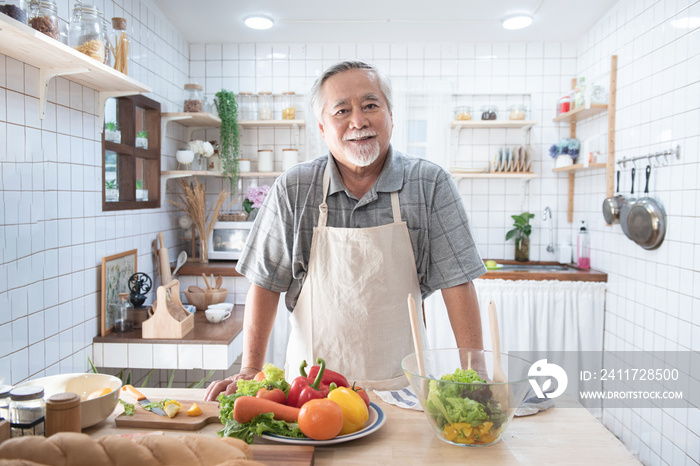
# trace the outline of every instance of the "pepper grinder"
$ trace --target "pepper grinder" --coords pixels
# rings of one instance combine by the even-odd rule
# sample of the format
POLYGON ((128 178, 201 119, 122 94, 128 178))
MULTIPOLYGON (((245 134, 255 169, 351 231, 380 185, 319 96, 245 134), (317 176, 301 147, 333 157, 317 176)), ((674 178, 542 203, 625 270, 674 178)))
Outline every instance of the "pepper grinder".
POLYGON ((46 405, 46 438, 54 434, 61 432, 72 432, 81 433, 81 416, 80 397, 74 393, 67 392, 56 394, 48 398, 46 405))

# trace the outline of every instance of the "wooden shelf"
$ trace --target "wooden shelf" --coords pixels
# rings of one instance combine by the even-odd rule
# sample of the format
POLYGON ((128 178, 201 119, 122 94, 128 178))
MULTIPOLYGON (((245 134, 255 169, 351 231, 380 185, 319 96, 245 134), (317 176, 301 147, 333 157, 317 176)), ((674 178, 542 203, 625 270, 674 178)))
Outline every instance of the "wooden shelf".
POLYGON ((162 118, 171 121, 176 121, 186 127, 220 127, 221 121, 219 117, 210 113, 202 112, 181 112, 179 113, 162 113, 162 118))
MULTIPOLYGON (((225 177, 221 172, 217 172, 200 170, 199 171, 193 170, 170 170, 161 172, 161 177, 166 180, 193 176, 206 177, 225 177)), ((239 172, 239 178, 250 178, 273 177, 281 176, 282 172, 239 172)))
POLYGON ((553 119, 554 122, 576 122, 608 111, 608 104, 591 104, 591 107, 580 107, 575 109, 571 111, 560 115, 553 119))
POLYGON ((0 14, 0 53, 38 68, 40 72, 39 92, 40 114, 43 119, 49 81, 54 77, 61 76, 73 82, 90 88, 100 93, 99 102, 100 119, 97 124, 102 127, 101 119, 105 100, 110 97, 131 95, 152 92, 150 88, 128 76, 85 55, 5 15, 0 14))
POLYGON ((291 127, 296 126, 301 127, 305 126, 305 120, 239 120, 238 122, 241 127, 291 127))
POLYGON ((216 276, 220 275, 226 277, 242 277, 235 269, 238 261, 230 260, 210 260, 208 263, 202 264, 197 259, 187 262, 182 266, 178 272, 178 275, 183 276, 196 276, 201 277, 202 273, 208 276, 212 274, 216 276))
POLYGON ((451 172, 451 177, 458 179, 478 178, 487 179, 530 179, 538 177, 535 173, 529 172, 514 172, 510 173, 506 172, 498 173, 500 172, 478 173, 465 173, 451 172))
POLYGON ((553 172, 574 172, 587 170, 591 169, 606 168, 607 164, 603 163, 594 163, 586 167, 582 164, 574 164, 566 167, 556 168, 552 169, 553 172))
POLYGON ((538 121, 524 120, 453 120, 451 124, 451 128, 472 128, 476 129, 497 128, 502 128, 529 129, 538 123, 538 121))

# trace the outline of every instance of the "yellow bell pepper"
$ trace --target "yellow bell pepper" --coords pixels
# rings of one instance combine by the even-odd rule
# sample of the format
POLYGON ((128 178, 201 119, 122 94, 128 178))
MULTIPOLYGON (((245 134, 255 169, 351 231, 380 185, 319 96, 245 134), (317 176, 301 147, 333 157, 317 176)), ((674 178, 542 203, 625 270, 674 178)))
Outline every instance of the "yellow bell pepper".
POLYGON ((343 427, 338 435, 344 435, 359 431, 363 428, 369 417, 368 409, 364 401, 361 396, 351 389, 346 387, 339 387, 328 393, 328 398, 336 403, 341 407, 343 414, 343 427))

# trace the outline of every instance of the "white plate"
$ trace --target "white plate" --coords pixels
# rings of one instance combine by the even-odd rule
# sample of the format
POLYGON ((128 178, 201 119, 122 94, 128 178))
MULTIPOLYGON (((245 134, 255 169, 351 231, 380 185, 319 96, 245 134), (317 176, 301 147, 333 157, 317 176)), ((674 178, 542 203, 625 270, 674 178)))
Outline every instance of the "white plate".
POLYGON ((466 167, 451 167, 450 170, 451 173, 480 173, 487 172, 488 168, 466 167))
POLYGON ((371 401, 369 409, 369 418, 363 429, 354 433, 340 436, 327 440, 315 440, 307 438, 294 438, 272 434, 262 434, 262 438, 278 442, 290 444, 302 445, 323 446, 341 443, 364 437, 376 431, 383 426, 386 421, 386 417, 380 407, 371 401))

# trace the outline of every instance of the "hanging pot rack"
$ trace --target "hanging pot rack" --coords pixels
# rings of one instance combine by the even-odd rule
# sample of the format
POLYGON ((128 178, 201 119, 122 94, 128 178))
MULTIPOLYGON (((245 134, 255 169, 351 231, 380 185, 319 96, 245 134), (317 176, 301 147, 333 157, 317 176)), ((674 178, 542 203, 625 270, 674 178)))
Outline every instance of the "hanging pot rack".
POLYGON ((648 160, 648 164, 657 167, 666 166, 670 163, 669 156, 675 155, 675 159, 680 159, 681 148, 679 144, 675 148, 640 156, 632 157, 626 157, 619 160, 616 163, 620 165, 624 170, 626 167, 628 162, 631 162, 636 168, 636 161, 645 159, 648 160), (662 162, 659 161, 663 158, 662 162))

